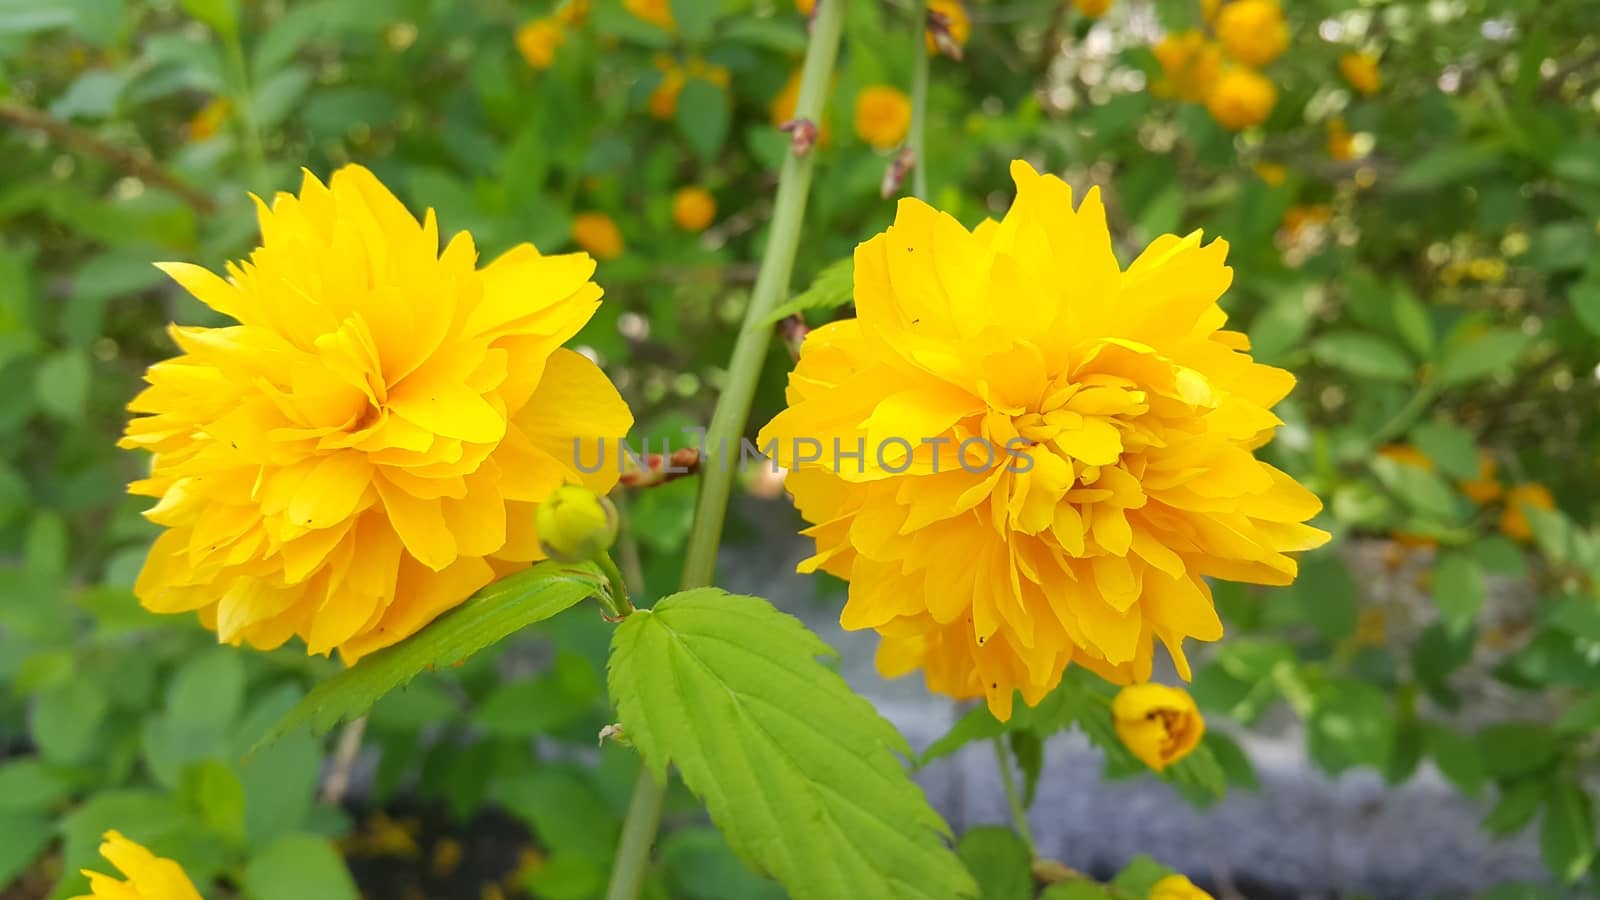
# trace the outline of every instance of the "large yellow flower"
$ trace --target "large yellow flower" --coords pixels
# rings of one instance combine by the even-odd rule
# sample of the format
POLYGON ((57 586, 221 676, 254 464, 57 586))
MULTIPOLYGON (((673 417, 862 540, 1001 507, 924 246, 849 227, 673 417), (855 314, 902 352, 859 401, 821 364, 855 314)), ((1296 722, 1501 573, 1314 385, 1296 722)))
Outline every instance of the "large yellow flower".
POLYGON ((182 355, 150 367, 147 388, 129 406, 136 413, 121 444, 154 452, 152 475, 129 489, 159 499, 147 516, 167 529, 155 542, 134 590, 149 609, 166 613, 195 611, 223 642, 272 648, 299 634, 312 654, 338 649, 346 662, 403 639, 498 576, 540 557, 533 521, 536 504, 562 483, 579 482, 604 492, 617 473, 577 469, 573 441, 617 440, 631 424, 631 414, 602 372, 579 354, 560 347, 594 314, 602 292, 590 279, 596 263, 586 254, 546 256, 524 243, 480 269, 471 235, 457 234, 442 251, 433 213, 420 224, 368 170, 347 165, 325 186, 307 172, 299 195, 279 194, 271 206, 257 202, 263 244, 222 278, 198 266, 170 262, 163 269, 201 301, 240 323, 226 328, 172 328, 182 355))
POLYGON ((1035 704, 1075 661, 1118 683, 1147 680, 1157 639, 1165 644, 1187 678, 1182 639, 1216 640, 1222 633, 1205 577, 1284 585, 1294 579, 1297 564, 1285 553, 1320 546, 1328 535, 1301 523, 1321 510, 1320 502, 1287 475, 1251 456, 1281 422, 1269 410, 1295 383, 1291 374, 1252 361, 1244 335, 1222 330, 1226 317, 1216 302, 1232 281, 1222 240, 1203 245, 1200 233, 1160 237, 1124 272, 1115 257, 1098 191, 1091 190, 1075 212, 1069 186, 1018 161, 1011 166, 1019 193, 1006 217, 971 231, 918 200, 901 200, 893 226, 856 248, 853 292, 859 316, 811 331, 788 386, 788 407, 763 429, 760 443, 789 468, 788 484, 818 549, 800 571, 823 570, 851 581, 842 622, 848 629, 875 628, 884 636, 878 666, 888 675, 923 667, 931 689, 958 697, 985 697, 997 717, 1009 718, 1014 689, 1035 704))
POLYGON ((127 879, 123 880, 87 869, 82 872, 90 881, 90 894, 80 896, 74 900, 201 900, 201 896, 179 864, 172 860, 158 857, 144 847, 111 830, 104 834, 99 853, 127 879))
POLYGON ((1167 35, 1153 47, 1153 52, 1163 71, 1163 76, 1152 89, 1159 96, 1175 97, 1188 102, 1202 102, 1209 95, 1222 70, 1221 48, 1197 29, 1167 35))
POLYGON ((1252 69, 1236 66, 1226 70, 1218 77, 1206 99, 1206 106, 1213 119, 1225 128, 1235 131, 1261 124, 1269 117, 1278 99, 1277 90, 1271 81, 1252 69))
POLYGON ((1216 18, 1215 27, 1218 38, 1226 52, 1237 61, 1253 67, 1265 66, 1286 51, 1289 41, 1289 33, 1281 8, 1275 0, 1235 0, 1222 8, 1216 18))

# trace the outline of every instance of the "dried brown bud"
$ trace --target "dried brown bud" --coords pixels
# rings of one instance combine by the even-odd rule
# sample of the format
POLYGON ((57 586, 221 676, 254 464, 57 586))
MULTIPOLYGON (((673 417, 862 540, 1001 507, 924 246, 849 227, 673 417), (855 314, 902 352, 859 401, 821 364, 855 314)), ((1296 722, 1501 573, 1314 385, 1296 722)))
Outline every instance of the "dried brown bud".
POLYGON ((899 151, 886 169, 881 185, 881 196, 885 198, 892 197, 900 191, 906 177, 914 167, 916 163, 916 158, 914 153, 908 146, 899 151))
POLYGON ((819 130, 817 125, 809 119, 793 119, 780 126, 780 130, 791 134, 791 150, 798 157, 803 157, 814 147, 819 137, 819 130))

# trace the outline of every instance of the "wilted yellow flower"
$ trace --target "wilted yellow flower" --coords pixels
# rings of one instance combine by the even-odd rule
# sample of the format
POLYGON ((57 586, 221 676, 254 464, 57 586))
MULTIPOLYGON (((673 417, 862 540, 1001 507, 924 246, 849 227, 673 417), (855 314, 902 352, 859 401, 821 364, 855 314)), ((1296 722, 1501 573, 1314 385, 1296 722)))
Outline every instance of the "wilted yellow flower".
POLYGON ((858 93, 855 104, 854 122, 856 134, 876 150, 887 150, 899 145, 908 132, 912 115, 910 99, 900 90, 888 85, 872 85, 864 88, 858 93))
POLYGON ((1115 730, 1122 743, 1138 758, 1158 773, 1188 755, 1199 743, 1204 733, 1204 721, 1190 695, 1181 689, 1153 683, 1140 683, 1124 687, 1113 700, 1112 709, 1115 730))
POLYGON ((225 97, 215 97, 206 103, 191 119, 188 125, 189 136, 194 142, 209 140, 217 134, 233 110, 231 101, 225 97))
POLYGON ((614 259, 621 255, 625 246, 623 237, 614 220, 604 213, 591 211, 577 214, 572 222, 572 239, 584 251, 603 261, 614 259))
POLYGON ((655 25, 667 31, 675 31, 675 20, 671 10, 671 0, 623 0, 623 8, 637 18, 655 25))
POLYGON ((270 207, 257 201, 263 244, 222 278, 196 265, 169 262, 161 267, 199 300, 240 324, 223 328, 173 327, 182 355, 149 368, 149 386, 129 404, 135 414, 120 445, 154 452, 151 476, 130 486, 132 493, 160 498, 146 516, 166 528, 151 549, 134 591, 148 609, 165 613, 196 611, 222 642, 271 649, 298 634, 314 654, 338 650, 347 662, 407 637, 493 579, 540 557, 533 525, 535 506, 558 485, 575 480, 602 491, 615 482, 616 472, 578 472, 573 442, 621 439, 632 417, 603 372, 579 354, 559 347, 589 320, 602 296, 586 254, 543 256, 529 244, 517 246, 481 269, 470 234, 457 234, 441 252, 433 213, 420 223, 369 171, 353 164, 337 171, 327 187, 307 172, 298 196, 280 192, 270 207))
POLYGON ((78 896, 75 900, 201 900, 201 896, 178 862, 155 856, 152 852, 112 829, 103 835, 99 853, 123 875, 123 880, 87 869, 81 871, 90 881, 90 894, 78 896))
POLYGON ((1338 161, 1347 161, 1354 158, 1353 136, 1349 131, 1343 116, 1334 116, 1327 121, 1326 128, 1326 141, 1327 151, 1330 157, 1338 161))
POLYGON ((1474 480, 1460 482, 1457 487, 1474 502, 1481 505, 1492 502, 1500 497, 1503 488, 1496 478, 1496 466, 1493 454, 1481 450, 1478 454, 1478 475, 1474 480))
POLYGON ((929 23, 924 35, 928 53, 937 54, 942 53, 960 59, 971 32, 970 18, 962 0, 929 0, 928 9, 929 23))
POLYGON ((1210 94, 1222 70, 1222 55, 1219 47, 1197 29, 1167 35, 1153 47, 1153 52, 1163 71, 1163 77, 1153 88, 1158 96, 1174 97, 1187 102, 1201 102, 1210 94))
POLYGON ((1289 171, 1284 165, 1268 162, 1256 162, 1252 168, 1255 173, 1262 181, 1271 186, 1279 186, 1283 184, 1289 171))
POLYGON ((1080 13, 1089 18, 1098 18, 1104 15, 1112 5, 1112 0, 1073 0, 1073 4, 1080 13))
POLYGON ((1378 66, 1378 59, 1374 54, 1355 52, 1343 54, 1339 61, 1339 68, 1345 80, 1359 93, 1365 95, 1375 94, 1381 87, 1381 75, 1378 66))
POLYGON ((698 186, 686 186, 675 193, 672 203, 672 217, 675 224, 685 231, 700 232, 709 226, 715 218, 716 210, 715 198, 706 188, 698 186))
POLYGON ((1232 280, 1223 240, 1203 245, 1201 233, 1159 237, 1125 272, 1116 259, 1098 190, 1091 190, 1075 212, 1069 186, 1018 161, 1011 166, 1019 194, 1005 218, 970 231, 917 199, 901 199, 893 226, 857 247, 853 264, 857 317, 811 331, 788 385, 788 407, 763 429, 759 442, 790 470, 786 480, 818 549, 800 571, 824 570, 851 582, 841 622, 848 629, 876 628, 884 637, 877 663, 887 676, 924 668, 931 689, 960 698, 984 696, 996 717, 1009 718, 1015 689, 1036 704, 1075 662, 1121 684, 1148 679, 1158 639, 1188 678, 1183 639, 1217 640, 1222 631, 1205 577, 1286 585, 1297 565, 1286 553, 1319 546, 1328 535, 1303 524, 1322 504, 1289 476, 1251 456, 1281 422, 1269 410, 1293 387, 1293 375, 1252 361, 1243 334, 1221 330, 1226 317, 1217 302, 1232 280))
POLYGON ((1147 900, 1213 900, 1212 895, 1196 886, 1192 881, 1182 874, 1174 874, 1163 877, 1153 885, 1147 900))
POLYGON ((1271 81, 1252 69, 1236 66, 1225 70, 1218 79, 1206 101, 1207 108, 1213 119, 1229 130, 1237 131, 1260 124, 1268 118, 1277 100, 1277 91, 1271 81))
POLYGON ((526 22, 516 30, 514 41, 519 52, 529 66, 538 70, 548 69, 554 62, 556 50, 565 41, 565 35, 562 25, 554 19, 542 18, 526 22))
POLYGON ((1499 527, 1503 534, 1518 541, 1527 542, 1532 541, 1533 533, 1526 512, 1528 507, 1552 511, 1556 505, 1551 492, 1542 484, 1530 483, 1512 487, 1505 493, 1505 507, 1499 520, 1499 527))
POLYGON ((1253 67, 1265 66, 1281 55, 1288 47, 1289 33, 1281 8, 1275 0, 1234 0, 1221 8, 1215 19, 1215 29, 1219 40, 1227 54, 1237 61, 1253 67))
POLYGON ((605 498, 581 485, 563 485, 546 498, 537 511, 535 520, 541 548, 550 558, 568 562, 577 562, 597 559, 615 543, 619 528, 619 519, 615 507, 605 498))

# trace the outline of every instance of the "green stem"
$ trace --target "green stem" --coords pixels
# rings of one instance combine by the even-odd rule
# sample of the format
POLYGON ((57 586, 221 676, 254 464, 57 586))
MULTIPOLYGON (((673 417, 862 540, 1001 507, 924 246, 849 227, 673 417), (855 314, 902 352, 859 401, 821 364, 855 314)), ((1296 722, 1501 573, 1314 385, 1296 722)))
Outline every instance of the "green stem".
POLYGON ((1015 829, 1029 851, 1030 856, 1036 855, 1035 845, 1022 801, 1012 771, 1010 758, 1001 736, 991 738, 1004 791, 1011 813, 1015 829))
POLYGON ((234 28, 221 34, 229 66, 232 71, 233 101, 243 126, 245 148, 251 190, 270 200, 270 184, 268 180, 264 147, 254 108, 252 86, 238 29, 234 28))
MULTIPOLYGON (((781 169, 770 234, 750 303, 730 361, 726 386, 719 398, 706 437, 707 458, 702 469, 694 520, 687 544, 681 585, 685 589, 707 586, 714 581, 716 560, 737 458, 737 447, 747 421, 757 381, 772 338, 772 328, 761 323, 787 293, 816 156, 814 149, 802 156, 789 152, 781 169), (734 460, 728 459, 724 449, 733 446, 734 460)), ((666 786, 656 781, 646 768, 636 783, 605 900, 635 900, 657 828, 666 786)), ((842 33, 845 0, 819 0, 803 65, 796 118, 820 121, 842 33)))
POLYGON ((619 619, 624 618, 634 612, 635 608, 629 598, 628 583, 609 553, 603 553, 594 561, 607 578, 610 588, 610 602, 601 601, 607 608, 607 613, 614 618, 619 619))
POLYGON ((928 14, 928 0, 918 0, 914 5, 913 33, 914 49, 911 90, 912 118, 908 140, 908 147, 913 157, 912 180, 912 195, 926 202, 928 193, 927 184, 925 152, 926 113, 930 63, 931 55, 924 45, 928 14))
POLYGON ((617 862, 604 900, 634 900, 639 893, 650 848, 660 821, 665 793, 665 785, 657 781, 647 766, 642 765, 627 812, 618 848, 617 862))

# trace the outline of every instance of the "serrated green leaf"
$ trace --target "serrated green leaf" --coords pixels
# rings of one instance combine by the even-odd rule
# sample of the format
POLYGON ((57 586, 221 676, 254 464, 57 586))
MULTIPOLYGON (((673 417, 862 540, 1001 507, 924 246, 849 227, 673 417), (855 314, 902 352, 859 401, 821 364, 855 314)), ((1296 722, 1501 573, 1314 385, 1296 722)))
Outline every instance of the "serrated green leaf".
POLYGON ((1032 855, 1028 847, 1016 833, 1009 828, 997 826, 979 826, 969 830, 962 835, 956 851, 979 885, 981 900, 1031 900, 1033 894, 1032 855))
POLYGON ((797 898, 922 897, 937 900, 977 894, 974 883, 946 842, 950 832, 906 773, 897 755, 910 755, 903 737, 817 657, 832 651, 794 617, 778 612, 767 601, 706 588, 678 593, 628 617, 613 637, 608 683, 622 726, 659 781, 675 763, 688 787, 702 799, 735 853, 756 869, 770 873, 797 898))
POLYGON ((1166 777, 1202 806, 1222 799, 1226 795, 1227 777, 1211 748, 1203 741, 1186 756, 1166 771, 1166 777))
POLYGON ((324 733, 340 722, 360 716, 388 692, 407 683, 424 670, 461 661, 523 628, 551 617, 588 597, 605 592, 604 581, 595 568, 545 561, 493 583, 407 640, 364 657, 359 663, 318 684, 256 744, 257 749, 291 731, 309 724, 314 733, 324 733))
POLYGON ((1594 862, 1597 848, 1595 826, 1590 799, 1580 785, 1568 782, 1561 782, 1552 785, 1546 796, 1540 831, 1541 854, 1547 866, 1562 883, 1572 884, 1582 877, 1594 862))
POLYGON ((834 309, 849 303, 853 297, 853 257, 846 257, 829 265, 819 272, 808 288, 769 314, 763 322, 763 327, 775 324, 786 317, 814 309, 834 309))

